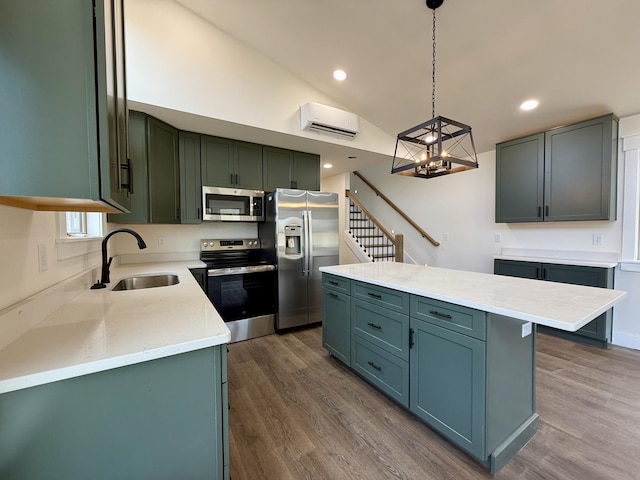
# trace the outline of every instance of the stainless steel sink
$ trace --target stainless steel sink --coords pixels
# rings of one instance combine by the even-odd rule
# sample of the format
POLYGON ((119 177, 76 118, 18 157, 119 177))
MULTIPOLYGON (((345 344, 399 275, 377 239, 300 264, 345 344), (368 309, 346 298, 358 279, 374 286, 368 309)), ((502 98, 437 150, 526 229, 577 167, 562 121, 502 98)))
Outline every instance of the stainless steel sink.
POLYGON ((173 274, 161 274, 159 275, 148 275, 134 276, 121 279, 112 289, 112 291, 133 290, 160 287, 174 285, 179 283, 179 279, 177 275, 173 274))

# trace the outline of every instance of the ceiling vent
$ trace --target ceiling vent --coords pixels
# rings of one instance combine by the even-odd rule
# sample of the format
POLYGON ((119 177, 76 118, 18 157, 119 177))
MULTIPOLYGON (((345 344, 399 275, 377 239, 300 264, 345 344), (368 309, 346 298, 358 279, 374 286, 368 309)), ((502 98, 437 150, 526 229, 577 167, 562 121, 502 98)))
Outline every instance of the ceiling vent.
POLYGON ((300 108, 301 129, 327 133, 339 137, 351 139, 355 138, 359 131, 359 117, 352 113, 317 103, 313 102, 308 102, 300 108))

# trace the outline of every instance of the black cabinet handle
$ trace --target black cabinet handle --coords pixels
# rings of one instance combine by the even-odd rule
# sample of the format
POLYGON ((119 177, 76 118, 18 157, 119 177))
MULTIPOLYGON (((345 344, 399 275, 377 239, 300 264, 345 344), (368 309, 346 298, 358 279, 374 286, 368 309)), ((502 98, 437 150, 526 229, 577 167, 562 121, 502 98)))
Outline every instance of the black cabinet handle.
POLYGON ((409 332, 409 348, 411 349, 415 345, 414 338, 414 329, 410 329, 409 332))
POLYGON ((541 217, 542 211, 542 207, 540 206, 538 206, 538 210, 537 217, 541 217))
POLYGON ((232 172, 230 175, 230 184, 233 185, 234 183, 234 176, 232 172))
POLYGON ((549 207, 547 204, 545 207, 545 216, 548 217, 549 215, 549 207))
POLYGON ((197 209, 197 218, 200 219, 201 217, 201 210, 199 206, 197 209))
POLYGON ((328 281, 328 282, 330 285, 339 286, 339 282, 333 281, 328 281))
POLYGON ((547 279, 547 268, 543 266, 542 269, 542 279, 545 280, 547 279))
POLYGON ((382 297, 381 295, 369 292, 368 291, 368 296, 369 296, 376 299, 381 299, 382 297))
POLYGON ((328 292, 328 295, 332 297, 332 298, 336 298, 337 300, 338 296, 337 294, 332 292, 328 292))
POLYGON ((443 313, 433 310, 432 309, 429 313, 436 316, 449 320, 452 319, 452 316, 448 314, 443 313))
POLYGON ((366 362, 373 368, 378 371, 380 372, 382 369, 382 368, 373 362, 371 361, 366 362))
POLYGON ((379 325, 369 322, 368 325, 369 326, 375 329, 380 330, 383 328, 379 325))
POLYGON ((541 278, 540 273, 540 267, 536 267, 536 279, 540 279, 541 278))

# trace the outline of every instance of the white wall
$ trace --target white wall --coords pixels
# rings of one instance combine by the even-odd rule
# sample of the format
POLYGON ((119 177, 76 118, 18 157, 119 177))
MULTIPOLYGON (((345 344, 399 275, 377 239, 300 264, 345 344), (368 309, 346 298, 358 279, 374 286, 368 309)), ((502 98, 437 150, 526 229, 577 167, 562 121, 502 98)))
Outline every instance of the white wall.
MULTIPOLYGON (((247 47, 177 3, 169 0, 126 0, 126 29, 128 96, 130 100, 202 116, 317 140, 319 135, 300 130, 299 106, 311 101, 339 108, 343 107, 257 52, 247 47)), ((394 139, 361 117, 361 132, 355 140, 345 140, 323 135, 322 141, 385 154, 392 153, 394 139)))
POLYGON ((100 264, 100 252, 85 254, 63 260, 58 260, 56 239, 58 235, 57 214, 52 212, 39 212, 0 205, 0 310, 72 276, 100 264), (44 245, 47 258, 47 270, 40 273, 38 261, 38 244, 44 245))

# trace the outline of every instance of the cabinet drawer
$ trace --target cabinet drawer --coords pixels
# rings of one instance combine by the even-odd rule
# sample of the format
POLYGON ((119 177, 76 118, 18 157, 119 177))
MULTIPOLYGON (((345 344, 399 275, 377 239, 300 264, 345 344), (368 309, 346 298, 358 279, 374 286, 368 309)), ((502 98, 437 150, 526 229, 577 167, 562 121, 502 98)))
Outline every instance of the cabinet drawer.
POLYGON ((352 368, 377 388, 402 405, 408 408, 409 388, 409 367, 408 362, 402 360, 377 347, 371 343, 355 335, 352 338, 352 350, 351 354, 352 362, 352 368))
POLYGON ((409 315, 409 294, 395 290, 356 281, 351 282, 351 294, 352 296, 375 304, 386 308, 390 310, 409 315))
POLYGON ((482 340, 486 340, 486 313, 481 311, 436 300, 417 296, 411 296, 411 316, 448 329, 454 331, 482 340))
POLYGON ((358 299, 352 299, 351 316, 351 325, 353 333, 359 335, 375 345, 404 360, 408 360, 409 356, 409 315, 404 315, 358 299))
POLYGON ((325 273, 323 273, 322 277, 323 283, 323 287, 328 288, 345 294, 350 296, 350 288, 351 280, 341 277, 325 273))

